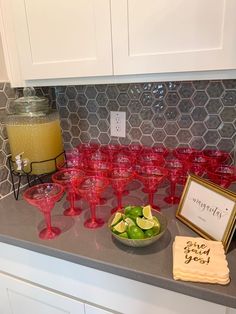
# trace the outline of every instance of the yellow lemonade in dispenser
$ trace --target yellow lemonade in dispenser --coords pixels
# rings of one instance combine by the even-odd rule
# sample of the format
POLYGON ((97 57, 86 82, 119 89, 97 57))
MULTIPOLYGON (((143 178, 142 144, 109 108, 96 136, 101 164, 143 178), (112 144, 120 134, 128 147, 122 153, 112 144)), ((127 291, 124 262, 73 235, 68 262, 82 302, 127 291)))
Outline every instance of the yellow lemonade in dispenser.
MULTIPOLYGON (((51 109, 46 98, 35 96, 31 94, 24 97, 20 98, 15 101, 14 112, 7 116, 6 125, 12 160, 16 171, 23 171, 30 174, 37 175, 50 173, 56 170, 56 165, 62 164, 64 160, 62 136, 61 131, 59 115, 57 111, 51 109), (19 168, 18 160, 21 163, 19 168)), ((31 89, 29 93, 33 93, 31 89)))

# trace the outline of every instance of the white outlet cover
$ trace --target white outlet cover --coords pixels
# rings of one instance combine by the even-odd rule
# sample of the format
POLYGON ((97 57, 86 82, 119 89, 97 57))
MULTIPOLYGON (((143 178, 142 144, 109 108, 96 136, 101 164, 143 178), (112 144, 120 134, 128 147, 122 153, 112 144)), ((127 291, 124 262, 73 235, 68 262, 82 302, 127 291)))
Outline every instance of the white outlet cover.
POLYGON ((111 136, 118 137, 126 137, 126 112, 118 111, 111 111, 110 114, 110 128, 111 136))

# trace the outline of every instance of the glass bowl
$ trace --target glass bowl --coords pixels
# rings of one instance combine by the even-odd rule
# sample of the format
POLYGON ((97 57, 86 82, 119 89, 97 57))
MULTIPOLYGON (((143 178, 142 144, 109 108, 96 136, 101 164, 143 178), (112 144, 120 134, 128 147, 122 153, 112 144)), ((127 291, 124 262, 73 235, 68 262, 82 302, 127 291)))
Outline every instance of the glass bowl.
POLYGON ((130 247, 145 247, 150 245, 154 243, 160 239, 163 236, 167 229, 167 218, 162 214, 156 211, 152 211, 152 215, 157 217, 157 218, 159 221, 161 226, 160 233, 154 236, 148 238, 142 239, 132 239, 120 237, 120 236, 112 232, 111 227, 111 223, 115 215, 115 213, 109 218, 108 223, 108 227, 113 237, 123 244, 130 247))

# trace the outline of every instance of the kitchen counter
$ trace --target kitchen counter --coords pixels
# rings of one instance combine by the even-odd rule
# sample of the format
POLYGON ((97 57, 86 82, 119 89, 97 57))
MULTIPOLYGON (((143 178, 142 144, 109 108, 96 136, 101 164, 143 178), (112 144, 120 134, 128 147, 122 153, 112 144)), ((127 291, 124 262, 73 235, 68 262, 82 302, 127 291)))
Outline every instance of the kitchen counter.
MULTIPOLYGON (((177 281, 172 278, 172 243, 176 235, 191 236, 198 236, 193 231, 175 218, 176 206, 170 206, 164 203, 163 198, 169 186, 163 186, 156 196, 155 200, 161 207, 168 220, 168 230, 158 242, 146 248, 130 248, 123 245, 113 239, 106 225, 94 230, 86 229, 83 225, 84 220, 89 214, 87 203, 82 201, 76 202, 84 209, 81 215, 74 218, 62 216, 66 203, 65 197, 57 203, 52 213, 52 219, 53 225, 59 225, 63 232, 60 236, 52 240, 39 240, 38 231, 42 226, 42 215, 35 207, 31 206, 21 199, 15 201, 13 195, 8 196, 0 201, 0 241, 15 246, 71 262, 152 285, 229 307, 236 308, 236 245, 235 240, 231 243, 227 258, 229 265, 231 282, 226 286, 177 281)), ((130 184, 130 195, 123 198, 123 203, 144 203, 147 197, 141 190, 141 185, 136 181, 130 184)), ((107 221, 111 210, 116 204, 112 190, 108 189, 104 195, 108 199, 107 204, 97 207, 97 214, 107 221)))

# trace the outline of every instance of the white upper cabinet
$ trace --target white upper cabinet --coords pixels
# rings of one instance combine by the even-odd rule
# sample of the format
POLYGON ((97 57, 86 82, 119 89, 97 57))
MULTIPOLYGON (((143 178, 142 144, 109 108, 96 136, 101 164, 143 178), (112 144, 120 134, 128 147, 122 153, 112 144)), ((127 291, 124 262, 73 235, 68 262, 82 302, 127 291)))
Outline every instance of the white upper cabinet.
POLYGON ((147 74, 145 75, 176 73, 200 73, 204 71, 221 72, 221 70, 236 70, 236 0, 66 0, 0 0, 0 32, 2 28, 4 53, 9 77, 13 87, 29 81, 34 83, 38 80, 48 80, 78 78, 89 78, 88 83, 95 79, 101 80, 106 77, 110 80, 121 79, 126 75, 147 74))
POLYGON ((14 25, 22 75, 25 80, 76 77, 81 77, 111 75, 113 73, 112 64, 110 7, 110 0, 40 0, 11 0, 11 8, 13 15, 14 25))
POLYGON ((114 74, 118 75, 129 74, 175 72, 232 69, 236 69, 236 20, 235 16, 236 8, 236 0, 112 0, 112 19, 114 74))

